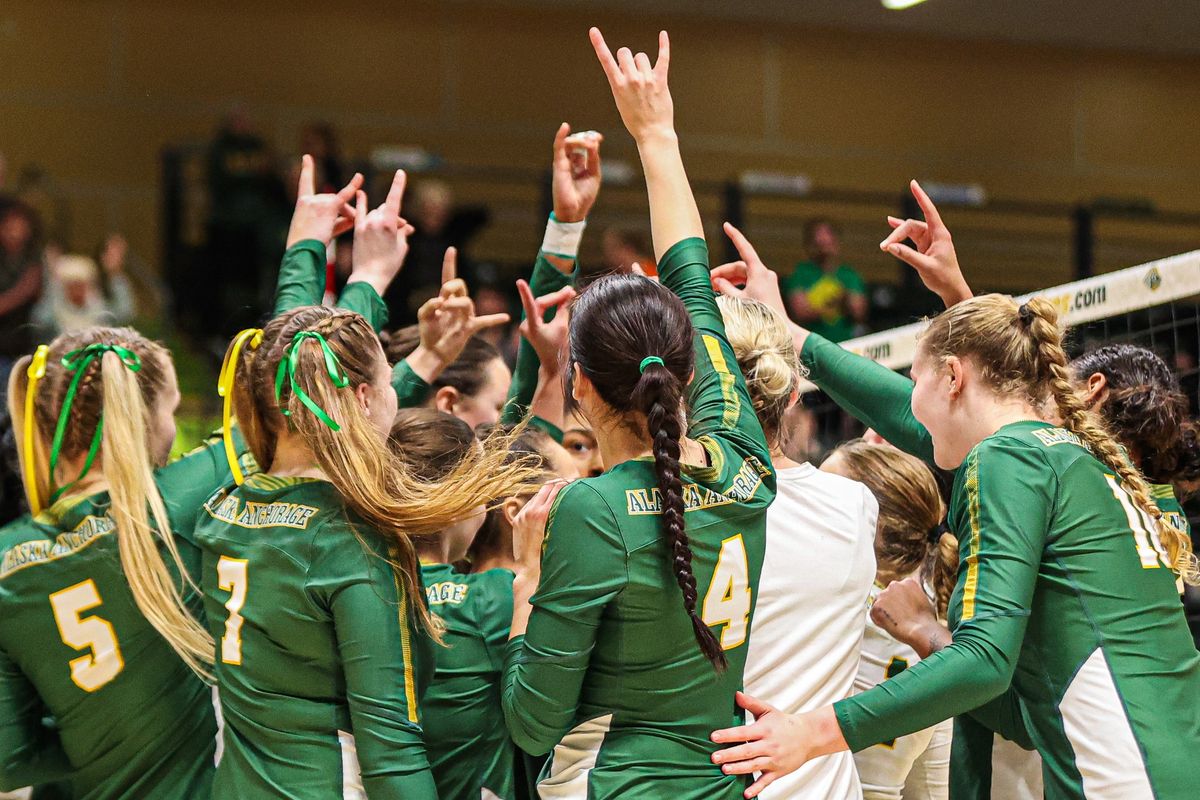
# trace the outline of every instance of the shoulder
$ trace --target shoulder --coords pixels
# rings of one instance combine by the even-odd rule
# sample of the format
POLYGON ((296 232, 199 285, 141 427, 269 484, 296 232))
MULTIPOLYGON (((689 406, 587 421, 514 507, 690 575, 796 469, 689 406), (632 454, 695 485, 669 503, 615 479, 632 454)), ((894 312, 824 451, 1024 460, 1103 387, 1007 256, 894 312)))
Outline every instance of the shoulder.
POLYGON ((611 472, 598 477, 575 480, 560 490, 548 517, 546 528, 546 546, 562 547, 569 542, 573 552, 586 551, 593 552, 598 548, 623 545, 619 523, 614 509, 624 503, 624 488, 611 472))

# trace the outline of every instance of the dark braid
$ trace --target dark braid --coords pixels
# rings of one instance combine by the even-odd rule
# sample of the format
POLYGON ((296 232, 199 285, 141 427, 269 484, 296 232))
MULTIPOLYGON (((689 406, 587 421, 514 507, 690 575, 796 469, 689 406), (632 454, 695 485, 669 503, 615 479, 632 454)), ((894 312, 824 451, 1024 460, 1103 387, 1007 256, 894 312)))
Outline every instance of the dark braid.
POLYGON ((681 451, 680 441, 683 434, 680 412, 682 389, 677 379, 663 366, 651 364, 647 367, 633 394, 633 402, 645 409, 648 431, 653 441, 654 465, 661 497, 661 518, 663 530, 672 553, 673 572, 683 595, 684 607, 691 621, 695 637, 706 657, 720 670, 727 669, 727 659, 715 636, 697 613, 698 590, 692 567, 693 555, 685 528, 685 509, 680 465, 681 451))

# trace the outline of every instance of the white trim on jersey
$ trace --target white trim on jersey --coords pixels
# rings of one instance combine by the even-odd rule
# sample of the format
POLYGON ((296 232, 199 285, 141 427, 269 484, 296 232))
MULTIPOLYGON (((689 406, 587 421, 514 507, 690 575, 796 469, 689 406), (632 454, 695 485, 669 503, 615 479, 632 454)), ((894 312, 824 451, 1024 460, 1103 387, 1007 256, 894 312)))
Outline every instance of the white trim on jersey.
POLYGON ((1090 800, 1154 800, 1154 795, 1140 750, 1102 649, 1098 647, 1081 666, 1063 696, 1059 706, 1064 730, 1074 752, 1076 766, 1081 776, 1084 796, 1090 800))
POLYGON ((588 786, 590 772, 596 765, 601 747, 612 725, 613 715, 609 714, 582 722, 566 734, 552 752, 548 777, 538 783, 538 795, 543 800, 585 800, 589 797, 588 786))
POLYGON ((357 756, 355 737, 349 732, 338 730, 337 734, 342 760, 342 800, 367 800, 367 796, 362 783, 360 766, 357 756))
POLYGON ((222 709, 219 696, 219 689, 217 685, 213 685, 211 692, 212 704, 214 708, 216 724, 216 735, 214 755, 214 766, 219 766, 224 752, 224 734, 225 726, 222 709))

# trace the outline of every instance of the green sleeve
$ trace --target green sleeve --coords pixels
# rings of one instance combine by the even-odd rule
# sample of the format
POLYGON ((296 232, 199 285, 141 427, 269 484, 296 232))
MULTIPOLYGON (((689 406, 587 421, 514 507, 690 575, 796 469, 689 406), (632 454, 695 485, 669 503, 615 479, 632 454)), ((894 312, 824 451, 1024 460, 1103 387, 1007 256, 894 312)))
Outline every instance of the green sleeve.
MULTIPOLYGON (((174 534, 188 541, 193 541, 193 532, 205 501, 219 488, 233 481, 225 449, 222 431, 215 431, 199 446, 175 461, 155 471, 155 482, 163 499, 174 534)), ((259 471, 238 428, 235 424, 232 429, 234 452, 245 475, 259 471)))
POLYGON ((424 403, 429 394, 431 386, 413 371, 406 360, 402 360, 393 367, 392 378, 392 384, 397 394, 399 408, 410 408, 419 406, 424 403))
POLYGON ((991 701, 969 712, 969 716, 991 731, 995 732, 1026 750, 1036 750, 1023 710, 1023 705, 1015 690, 1010 686, 1007 691, 991 701))
POLYGON ((674 245, 663 255, 658 267, 660 282, 682 299, 696 330, 694 376, 689 388, 689 436, 711 435, 728 440, 738 454, 754 456, 765 465, 770 465, 769 448, 732 348, 727 338, 722 317, 716 303, 709 274, 707 249, 703 238, 688 238, 674 245))
POLYGON ((57 735, 43 723, 43 708, 36 690, 21 669, 0 649, 0 791, 14 791, 23 787, 68 778, 72 768, 57 735))
MULTIPOLYGON (((540 361, 532 346, 522 337, 519 344, 512 380, 501 420, 504 424, 516 424, 523 420, 528 412, 537 384, 540 361)), ((556 291, 574 283, 578 271, 567 276, 550 263, 543 252, 539 251, 530 280, 530 289, 534 297, 539 297, 556 291)), ((554 318, 557 309, 551 308, 543 316, 547 323, 554 318)))
POLYGON ((364 789, 368 797, 397 797, 433 800, 437 795, 419 724, 415 667, 411 659, 414 622, 390 565, 381 557, 367 554, 341 531, 320 533, 326 541, 340 541, 345 546, 315 561, 312 568, 319 582, 315 595, 331 615, 345 681, 345 691, 364 789))
POLYGON ((949 781, 949 796, 955 800, 992 800, 992 788, 993 754, 995 733, 968 714, 955 717, 953 723, 953 736, 950 758, 949 781))
POLYGON ((278 276, 273 317, 278 316, 294 308, 321 304, 323 298, 325 271, 327 254, 325 245, 318 240, 308 239, 296 243, 286 250, 282 259, 278 276))
POLYGON ((896 447, 929 463, 933 463, 933 445, 930 433, 912 416, 911 401, 913 385, 911 380, 871 360, 853 353, 818 335, 810 333, 800 355, 802 363, 809 371, 808 379, 829 395, 839 406, 876 431, 896 447))
POLYGON ((514 637, 509 643, 502 683, 502 704, 508 731, 517 747, 534 755, 549 752, 573 725, 584 678, 606 605, 621 593, 627 582, 626 555, 614 514, 597 491, 585 482, 577 481, 561 490, 547 527, 539 586, 531 601, 533 608, 525 636, 514 637))
POLYGON ((543 431, 551 437, 556 442, 561 445, 562 443, 564 434, 562 429, 550 422, 538 416, 531 416, 529 424, 543 431))
POLYGON ((364 317, 376 333, 382 330, 388 323, 388 310, 386 304, 371 285, 362 281, 356 281, 347 284, 344 288, 336 303, 336 308, 352 311, 364 317))
POLYGON ((958 475, 952 512, 955 530, 962 531, 961 564, 956 595, 961 595, 962 613, 949 646, 868 691, 834 704, 835 712, 847 742, 854 751, 925 728, 984 705, 1009 689, 1023 639, 1057 489, 1057 477, 1039 452, 1022 443, 990 438, 976 447, 958 475))

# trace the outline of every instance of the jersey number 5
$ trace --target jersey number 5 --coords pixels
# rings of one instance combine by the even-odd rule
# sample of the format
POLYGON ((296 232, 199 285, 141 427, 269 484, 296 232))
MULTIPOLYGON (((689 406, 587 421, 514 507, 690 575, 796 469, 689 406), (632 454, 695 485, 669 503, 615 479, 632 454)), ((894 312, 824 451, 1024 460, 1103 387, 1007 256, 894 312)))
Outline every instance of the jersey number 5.
POLYGON ((217 567, 219 588, 230 592, 230 597, 224 605, 228 612, 224 635, 221 641, 221 656, 223 664, 242 665, 242 648, 241 631, 244 619, 241 613, 246 597, 248 581, 248 560, 220 556, 217 567))
POLYGON ((748 560, 742 534, 723 540, 711 583, 705 595, 702 608, 702 620, 709 626, 724 625, 719 638, 723 649, 728 650, 739 646, 746 641, 751 605, 751 590, 749 586, 748 560))
POLYGON ((89 579, 50 595, 49 599, 62 642, 72 648, 91 652, 69 662, 71 676, 74 683, 86 692, 94 692, 113 680, 123 669, 124 662, 114 629, 108 621, 98 616, 81 617, 81 613, 101 605, 102 601, 93 580, 89 579))

